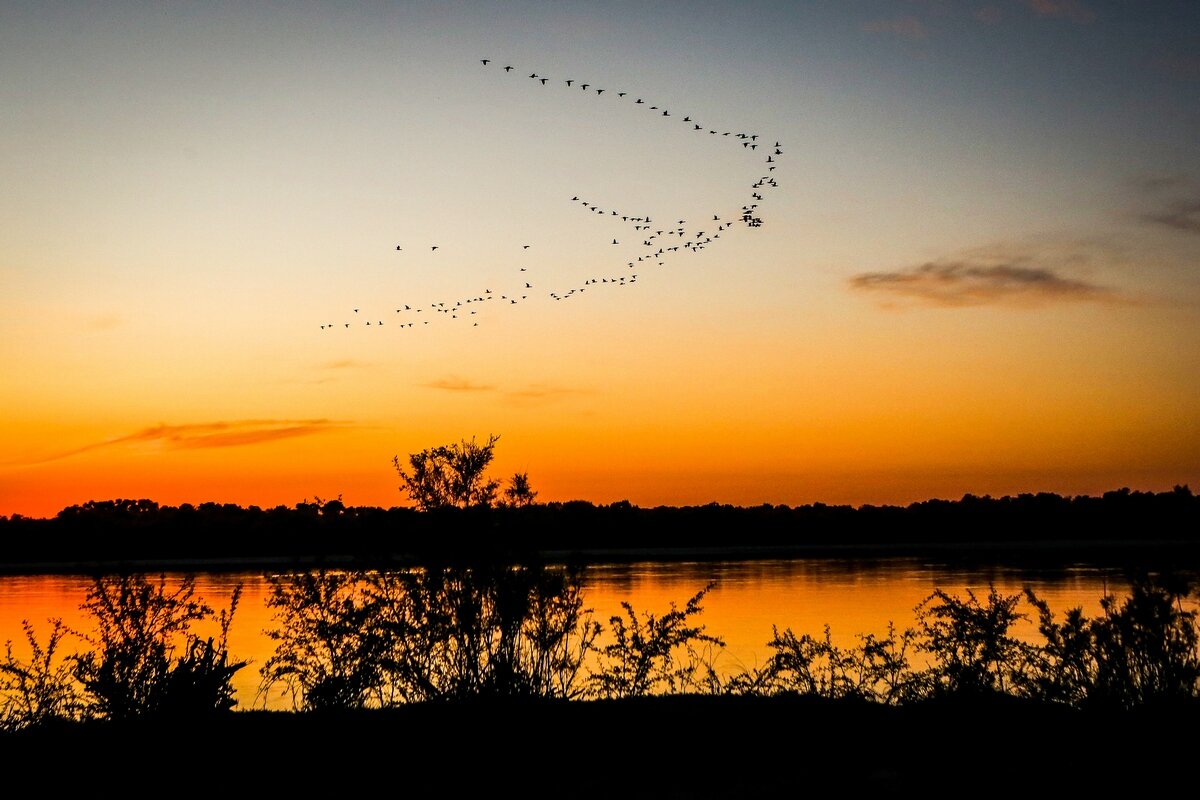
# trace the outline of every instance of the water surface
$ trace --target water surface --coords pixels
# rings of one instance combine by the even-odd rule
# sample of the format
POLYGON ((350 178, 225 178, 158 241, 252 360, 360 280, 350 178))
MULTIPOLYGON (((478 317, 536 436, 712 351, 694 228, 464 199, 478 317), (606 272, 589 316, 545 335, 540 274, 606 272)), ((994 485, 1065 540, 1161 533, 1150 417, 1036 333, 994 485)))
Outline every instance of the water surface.
MULTIPOLYGON (((711 562, 653 562, 594 565, 584 573, 584 598, 594 618, 606 627, 612 614, 625 614, 621 604, 627 601, 640 616, 647 612, 660 616, 711 584, 702 602, 703 613, 695 620, 705 625, 706 632, 721 637, 726 647, 714 652, 718 671, 728 674, 763 665, 771 652, 767 645, 775 628, 821 636, 828 625, 833 644, 853 648, 862 634, 886 635, 890 621, 902 629, 916 623, 915 608, 937 588, 962 597, 971 590, 983 601, 992 586, 1005 595, 1019 593, 1028 586, 1049 603, 1056 616, 1078 605, 1090 616, 1100 613, 1100 598, 1107 592, 1122 598, 1128 591, 1129 581, 1120 568, 1081 564, 1050 569, 1004 566, 962 567, 916 559, 891 558, 878 560, 789 559, 711 562)), ((264 573, 195 574, 197 594, 216 609, 227 607, 235 585, 243 589, 230 631, 229 648, 232 656, 252 662, 234 676, 238 707, 289 708, 291 702, 280 694, 259 697, 259 668, 273 653, 273 643, 265 633, 275 625, 267 604, 270 586, 264 573)), ((59 618, 72 627, 85 631, 89 620, 79 609, 91 584, 91 577, 81 575, 46 575, 38 576, 0 576, 0 642, 11 641, 17 658, 29 658, 21 621, 28 619, 44 642, 51 618, 59 618)), ((1032 619, 1018 626, 1016 634, 1031 641, 1039 641, 1032 619)), ((167 573, 168 584, 179 582, 183 574, 167 573)), ((1020 608, 1033 617, 1033 608, 1023 601, 1020 608)), ((74 639, 63 647, 81 650, 74 639)))

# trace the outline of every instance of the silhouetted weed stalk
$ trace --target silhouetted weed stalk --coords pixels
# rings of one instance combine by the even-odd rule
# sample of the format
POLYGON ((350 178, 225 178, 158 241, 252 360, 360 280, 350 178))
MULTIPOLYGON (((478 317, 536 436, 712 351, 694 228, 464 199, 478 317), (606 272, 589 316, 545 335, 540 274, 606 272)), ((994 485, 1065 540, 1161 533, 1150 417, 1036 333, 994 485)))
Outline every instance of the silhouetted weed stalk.
MULTIPOLYGON (((1006 696, 1075 708, 1137 709, 1200 700, 1200 635, 1196 611, 1184 606, 1194 592, 1186 582, 1170 577, 1135 576, 1128 598, 1105 595, 1094 618, 1073 607, 1060 620, 1032 590, 1006 595, 991 587, 985 596, 934 591, 915 608, 915 625, 901 630, 890 622, 886 635, 859 635, 855 646, 835 646, 828 625, 820 637, 774 628, 765 665, 723 676, 715 666, 725 643, 698 622, 710 583, 678 607, 673 602, 664 613, 637 612, 628 602, 602 626, 584 604, 580 569, 489 565, 390 571, 310 571, 269 576, 275 652, 260 668, 259 701, 281 689, 299 712, 327 708, 383 708, 409 703, 495 698, 596 700, 672 694, 812 697, 900 705, 947 697, 1006 696), (1030 619, 1021 602, 1033 609, 1040 645, 1017 638, 1014 626, 1030 619)), ((232 676, 247 664, 230 656, 226 640, 241 589, 235 589, 228 609, 217 612, 195 596, 190 578, 173 588, 136 576, 98 578, 82 607, 96 627, 83 634, 54 620, 44 643, 27 622, 23 623, 31 658, 22 662, 8 641, 0 668, 0 730, 14 730, 63 720, 119 719, 150 714, 196 715, 233 709, 232 676), (193 626, 215 623, 220 635, 203 638, 193 626), (68 638, 85 644, 83 652, 63 653, 68 638)))
POLYGON ((0 663, 0 730, 12 730, 62 720, 108 719, 115 720, 150 715, 186 717, 230 710, 235 704, 231 677, 248 663, 231 659, 226 642, 241 589, 234 588, 228 609, 217 612, 195 595, 194 579, 186 577, 170 588, 164 575, 156 583, 140 575, 119 575, 96 578, 81 607, 94 623, 91 630, 81 631, 66 627, 60 619, 50 620, 51 630, 44 645, 27 619, 22 622, 32 657, 27 663, 14 656, 12 641, 6 642, 4 659, 0 663), (80 642, 82 650, 63 654, 60 647, 69 638, 80 642), (195 632, 197 625, 216 625, 218 635, 205 637, 195 632))

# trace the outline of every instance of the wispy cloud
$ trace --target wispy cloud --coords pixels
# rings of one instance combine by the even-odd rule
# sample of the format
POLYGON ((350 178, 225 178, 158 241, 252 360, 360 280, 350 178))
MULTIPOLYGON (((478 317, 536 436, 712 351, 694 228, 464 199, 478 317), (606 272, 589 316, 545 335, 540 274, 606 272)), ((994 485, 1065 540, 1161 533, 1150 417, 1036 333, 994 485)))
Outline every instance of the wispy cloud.
POLYGON ((1119 291, 1080 279, 1064 276, 1055 267, 1035 265, 1028 257, 1010 259, 1000 263, 983 259, 940 260, 893 271, 860 273, 849 280, 850 288, 857 291, 872 292, 887 298, 885 305, 896 305, 897 298, 920 305, 950 307, 993 305, 1032 307, 1071 302, 1129 303, 1133 300, 1119 291))
POLYGON ((324 419, 296 420, 257 419, 174 425, 161 424, 142 429, 126 435, 89 444, 67 451, 40 458, 21 461, 24 466, 61 460, 96 450, 134 444, 156 443, 171 449, 199 449, 244 446, 324 433, 331 430, 352 426, 349 422, 324 419))
POLYGON ((1170 202, 1166 208, 1157 212, 1149 213, 1142 215, 1145 221, 1166 226, 1173 229, 1190 233, 1200 234, 1200 198, 1189 198, 1170 202))
POLYGON ((350 359, 342 359, 324 363, 320 365, 320 369, 327 370, 341 370, 363 368, 371 365, 367 363, 350 359))
POLYGON ((423 387, 454 392, 487 392, 496 390, 496 386, 485 384, 477 384, 465 379, 454 376, 439 379, 422 384, 423 387))
POLYGON ((924 25, 918 18, 909 16, 894 18, 879 18, 864 23, 863 30, 870 33, 876 33, 891 34, 914 40, 926 39, 927 33, 924 25))
POLYGON ((1200 187, 1185 175, 1166 174, 1138 176, 1132 179, 1133 185, 1148 197, 1146 201, 1158 207, 1138 214, 1139 221, 1188 233, 1200 234, 1200 187))
POLYGON ((1025 4, 1031 8, 1037 16, 1048 17, 1061 17, 1077 23, 1084 24, 1093 22, 1097 15, 1081 0, 1025 0, 1025 4))
POLYGON ((1181 173, 1157 173, 1155 174, 1143 174, 1132 177, 1128 180, 1134 187, 1142 191, 1151 193, 1188 186, 1189 182, 1188 177, 1181 173))
POLYGON ((301 377, 294 378, 288 381, 312 385, 318 385, 340 380, 350 371, 364 369, 374 366, 369 362, 365 362, 352 359, 339 359, 312 365, 306 368, 301 377))
POLYGON ((523 388, 505 392, 509 398, 516 400, 542 400, 582 393, 582 390, 569 387, 557 386, 545 384, 531 384, 523 388))
POLYGON ((566 396, 581 394, 586 391, 578 388, 541 383, 532 383, 516 388, 509 388, 490 384, 478 383, 456 376, 450 376, 421 384, 423 387, 458 393, 494 393, 504 399, 511 401, 524 403, 546 401, 566 396))

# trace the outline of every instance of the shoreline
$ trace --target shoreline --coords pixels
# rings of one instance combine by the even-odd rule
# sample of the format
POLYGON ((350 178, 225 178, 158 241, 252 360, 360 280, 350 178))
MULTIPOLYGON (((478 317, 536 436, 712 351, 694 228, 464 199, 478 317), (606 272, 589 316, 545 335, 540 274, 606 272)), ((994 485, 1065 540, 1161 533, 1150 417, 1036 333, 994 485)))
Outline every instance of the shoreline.
MULTIPOLYGON (((850 560, 931 559, 959 563, 1035 562, 1039 566, 1071 566, 1089 563, 1106 566, 1141 566, 1154 569, 1175 567, 1200 568, 1200 542, 1179 539, 1086 541, 1061 539, 1026 542, 915 542, 892 544, 831 544, 589 548, 544 550, 480 556, 482 560, 515 563, 535 562, 557 566, 593 566, 610 564, 785 560, 850 560)), ((46 560, 0 564, 1 576, 54 574, 143 573, 159 572, 178 573, 203 572, 214 574, 302 569, 405 569, 445 563, 471 563, 476 557, 424 556, 408 551, 367 557, 353 554, 206 557, 91 560, 46 560)))

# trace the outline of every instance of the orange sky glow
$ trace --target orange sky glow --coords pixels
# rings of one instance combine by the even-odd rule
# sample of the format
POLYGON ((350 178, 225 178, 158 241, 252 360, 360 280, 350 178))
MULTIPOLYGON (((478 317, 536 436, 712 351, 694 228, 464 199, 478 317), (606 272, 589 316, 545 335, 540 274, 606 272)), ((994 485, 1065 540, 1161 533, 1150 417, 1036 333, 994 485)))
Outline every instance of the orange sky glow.
POLYGON ((369 9, 218 7, 180 11, 136 4, 0 10, 0 173, 7 188, 0 201, 0 515, 51 516, 70 504, 115 498, 270 507, 339 496, 349 505, 406 506, 391 459, 441 444, 498 434, 494 476, 526 471, 540 501, 632 502, 637 505, 875 504, 1044 491, 1071 494, 1200 487, 1200 87, 1196 50, 1173 13, 1095 2, 1086 16, 1015 1, 934 10, 887 2, 844 4, 749 3, 738 15, 701 3, 682 21, 666 7, 631 7, 620 22, 585 4, 387 4, 369 9))

